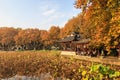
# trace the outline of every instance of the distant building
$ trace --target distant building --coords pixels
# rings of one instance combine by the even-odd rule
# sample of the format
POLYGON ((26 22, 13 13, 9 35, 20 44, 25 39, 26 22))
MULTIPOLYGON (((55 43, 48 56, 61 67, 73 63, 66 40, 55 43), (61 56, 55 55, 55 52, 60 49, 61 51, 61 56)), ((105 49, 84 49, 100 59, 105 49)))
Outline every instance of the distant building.
POLYGON ((78 34, 76 35, 70 35, 58 41, 61 45, 64 51, 74 51, 78 54, 84 54, 82 55, 87 54, 88 48, 88 46, 87 48, 89 41, 90 43, 90 39, 81 39, 79 35, 78 34))

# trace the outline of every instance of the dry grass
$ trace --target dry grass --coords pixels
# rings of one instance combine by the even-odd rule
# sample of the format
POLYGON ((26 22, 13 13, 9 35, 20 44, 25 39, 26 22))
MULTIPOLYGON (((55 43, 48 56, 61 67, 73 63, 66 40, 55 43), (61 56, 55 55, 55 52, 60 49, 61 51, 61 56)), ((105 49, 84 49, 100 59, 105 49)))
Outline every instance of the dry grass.
MULTIPOLYGON (((34 76, 38 76, 42 73, 47 73, 51 72, 49 73, 54 77, 65 77, 71 79, 75 78, 74 79, 76 80, 81 79, 81 72, 79 71, 80 69, 88 71, 90 70, 90 67, 93 63, 89 61, 79 60, 75 59, 72 57, 69 58, 62 56, 59 55, 60 51, 21 51, 19 52, 0 52, 0 78, 5 78, 10 77, 15 75, 19 75, 34 76)), ((115 70, 120 70, 118 67, 120 66, 112 66, 110 67, 114 67, 115 70)))

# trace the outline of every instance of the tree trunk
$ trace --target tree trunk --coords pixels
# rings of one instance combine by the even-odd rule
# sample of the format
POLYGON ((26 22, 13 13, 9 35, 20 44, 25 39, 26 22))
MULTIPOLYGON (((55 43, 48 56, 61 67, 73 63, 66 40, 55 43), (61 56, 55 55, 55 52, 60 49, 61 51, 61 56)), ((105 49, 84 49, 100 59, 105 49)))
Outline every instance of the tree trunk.
POLYGON ((118 55, 117 56, 119 60, 120 58, 120 42, 119 45, 118 44, 117 49, 118 55))

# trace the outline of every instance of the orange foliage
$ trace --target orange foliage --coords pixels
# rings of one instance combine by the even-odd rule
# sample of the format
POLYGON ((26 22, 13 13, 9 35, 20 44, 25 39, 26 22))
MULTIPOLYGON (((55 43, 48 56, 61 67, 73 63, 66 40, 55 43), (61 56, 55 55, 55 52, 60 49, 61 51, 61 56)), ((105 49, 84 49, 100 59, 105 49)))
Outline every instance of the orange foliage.
POLYGON ((75 4, 76 8, 80 8, 82 9, 82 13, 81 13, 83 16, 83 25, 80 26, 80 34, 81 32, 83 36, 87 38, 87 37, 91 38, 91 41, 92 45, 99 46, 101 46, 101 44, 104 44, 105 46, 110 48, 110 46, 118 46, 120 43, 120 16, 119 12, 120 14, 120 8, 119 1, 117 0, 75 0, 75 4))
POLYGON ((14 45, 15 41, 14 40, 14 36, 16 36, 18 32, 16 29, 12 28, 2 27, 4 28, 0 28, 0 41, 2 45, 14 45))

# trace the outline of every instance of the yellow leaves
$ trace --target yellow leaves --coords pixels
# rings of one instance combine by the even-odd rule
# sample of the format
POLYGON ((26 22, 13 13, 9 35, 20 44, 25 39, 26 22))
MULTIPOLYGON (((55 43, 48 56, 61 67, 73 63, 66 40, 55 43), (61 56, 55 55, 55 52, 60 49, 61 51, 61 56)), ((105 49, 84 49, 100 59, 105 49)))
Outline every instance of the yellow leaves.
POLYGON ((13 41, 14 43, 14 36, 18 34, 16 33, 18 33, 16 29, 12 28, 2 27, 4 28, 0 28, 0 38, 1 44, 10 45, 13 41))
POLYGON ((88 0, 76 0, 75 3, 75 7, 78 8, 84 8, 81 6, 85 6, 87 4, 88 0))
POLYGON ((85 76, 87 72, 85 71, 83 71, 82 74, 82 76, 85 76))
POLYGON ((85 74, 87 74, 87 71, 82 71, 82 76, 83 76, 82 80, 89 80, 89 76, 85 74))
MULTIPOLYGON (((108 48, 110 49, 110 47, 111 47, 115 48, 118 44, 120 41, 120 8, 119 1, 117 0, 86 0, 86 1, 84 0, 76 0, 76 5, 78 8, 82 8, 84 10, 84 7, 86 10, 85 15, 83 14, 83 19, 85 19, 83 23, 84 24, 80 26, 80 30, 85 37, 89 35, 90 38, 92 39, 91 42, 92 45, 98 46, 102 43, 103 44, 108 48), (87 6, 87 10, 86 8, 86 4, 91 6, 87 6), (88 2, 90 1, 90 3, 88 2), (87 4, 86 3, 87 1, 87 4)), ((84 12, 83 10, 83 12, 84 14, 84 12)))
POLYGON ((89 80, 89 78, 87 77, 83 78, 81 79, 83 80, 89 80))
POLYGON ((26 44, 33 42, 41 42, 40 35, 40 31, 37 29, 25 29, 27 30, 23 30, 19 31, 18 36, 17 34, 14 38, 17 45, 21 45, 26 44))
POLYGON ((118 45, 118 42, 116 41, 114 41, 114 45, 118 45))
POLYGON ((58 26, 52 26, 49 31, 49 39, 51 40, 55 40, 59 39, 60 29, 58 26))

